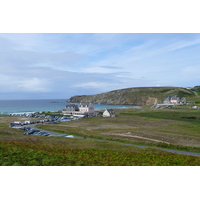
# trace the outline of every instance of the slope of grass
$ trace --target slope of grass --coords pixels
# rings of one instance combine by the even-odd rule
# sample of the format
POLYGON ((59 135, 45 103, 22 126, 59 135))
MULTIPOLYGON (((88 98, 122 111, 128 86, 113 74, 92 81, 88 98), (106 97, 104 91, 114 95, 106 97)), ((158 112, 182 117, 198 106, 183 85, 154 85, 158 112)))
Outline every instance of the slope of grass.
POLYGON ((129 115, 130 116, 136 115, 138 116, 152 118, 160 119, 164 119, 175 120, 188 122, 193 123, 199 123, 200 121, 200 111, 198 110, 192 109, 180 110, 174 109, 170 109, 172 110, 158 110, 143 112, 132 112, 120 113, 121 116, 129 115))
POLYGON ((2 159, 0 161, 0 165, 9 166, 143 166, 182 166, 186 165, 199 166, 200 164, 200 158, 198 157, 187 156, 175 154, 159 152, 148 152, 148 151, 141 153, 131 151, 129 152, 111 150, 105 149, 101 149, 89 148, 83 149, 71 148, 59 146, 47 146, 43 145, 39 142, 35 142, 34 144, 30 144, 22 142, 4 141, 5 142, 0 141, 0 154, 2 159))

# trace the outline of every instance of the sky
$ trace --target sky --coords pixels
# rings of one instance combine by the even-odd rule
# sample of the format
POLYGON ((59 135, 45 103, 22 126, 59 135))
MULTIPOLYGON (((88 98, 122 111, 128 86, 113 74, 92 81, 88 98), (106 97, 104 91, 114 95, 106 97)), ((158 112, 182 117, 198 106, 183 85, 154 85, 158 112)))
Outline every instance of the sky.
POLYGON ((115 33, 21 33, 0 33, 0 99, 49 99, 53 98, 62 99, 68 98, 75 95, 84 95, 96 94, 106 92, 113 90, 134 87, 148 87, 165 86, 192 87, 200 84, 200 34, 196 33, 115 33))

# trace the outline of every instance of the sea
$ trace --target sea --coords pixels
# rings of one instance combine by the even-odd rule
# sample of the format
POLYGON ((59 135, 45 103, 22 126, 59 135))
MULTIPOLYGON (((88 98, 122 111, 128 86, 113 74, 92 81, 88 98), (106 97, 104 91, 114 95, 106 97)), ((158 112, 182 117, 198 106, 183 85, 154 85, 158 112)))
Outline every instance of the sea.
MULTIPOLYGON (((35 100, 0 100, 0 114, 22 113, 26 113, 41 112, 46 112, 50 111, 51 112, 55 112, 59 110, 61 110, 68 104, 70 104, 66 102, 66 99, 40 99, 35 100)), ((95 110, 110 108, 122 108, 135 107, 137 106, 131 105, 116 105, 98 104, 93 104, 95 110)))

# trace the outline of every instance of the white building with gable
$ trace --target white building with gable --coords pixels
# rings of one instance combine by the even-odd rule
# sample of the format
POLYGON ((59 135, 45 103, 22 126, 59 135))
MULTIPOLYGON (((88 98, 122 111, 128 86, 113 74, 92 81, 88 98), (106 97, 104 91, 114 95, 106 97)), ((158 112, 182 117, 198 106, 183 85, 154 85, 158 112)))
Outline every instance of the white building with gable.
POLYGON ((103 117, 115 117, 115 111, 112 109, 106 109, 103 113, 103 117))

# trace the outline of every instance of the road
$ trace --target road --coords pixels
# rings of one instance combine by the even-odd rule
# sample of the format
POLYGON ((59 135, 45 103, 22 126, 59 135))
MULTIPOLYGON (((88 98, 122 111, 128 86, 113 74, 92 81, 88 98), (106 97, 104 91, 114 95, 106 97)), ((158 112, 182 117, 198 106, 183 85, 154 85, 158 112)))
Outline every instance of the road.
MULTIPOLYGON (((36 128, 34 127, 38 124, 30 124, 28 125, 24 125, 24 127, 29 127, 34 128, 38 130, 47 132, 52 136, 54 136, 65 135, 57 132, 48 131, 43 129, 36 128)), ((82 139, 82 137, 74 136, 74 138, 82 139)))
MULTIPOLYGON (((184 155, 188 155, 193 156, 200 157, 200 153, 189 152, 183 151, 174 150, 162 148, 153 147, 149 146, 138 145, 123 143, 115 142, 115 143, 128 146, 132 146, 140 148, 151 148, 165 151, 167 152, 180 154, 184 155)), ((50 132, 51 136, 57 136, 62 135, 61 133, 48 131, 49 134, 50 132)), ((107 141, 105 140, 95 139, 91 138, 87 138, 87 140, 103 141, 107 141)), ((32 128, 34 128, 36 124, 33 124, 29 125, 24 125, 32 128)), ((75 136, 74 137, 74 138, 79 139, 84 139, 83 137, 75 136)), ((37 129, 42 131, 46 131, 47 130, 39 129, 37 127, 37 129)))
POLYGON ((161 148, 148 146, 136 145, 131 144, 119 143, 120 144, 130 146, 134 146, 140 148, 150 148, 166 151, 167 152, 180 154, 185 155, 195 156, 200 157, 200 153, 189 152, 174 150, 161 148))

